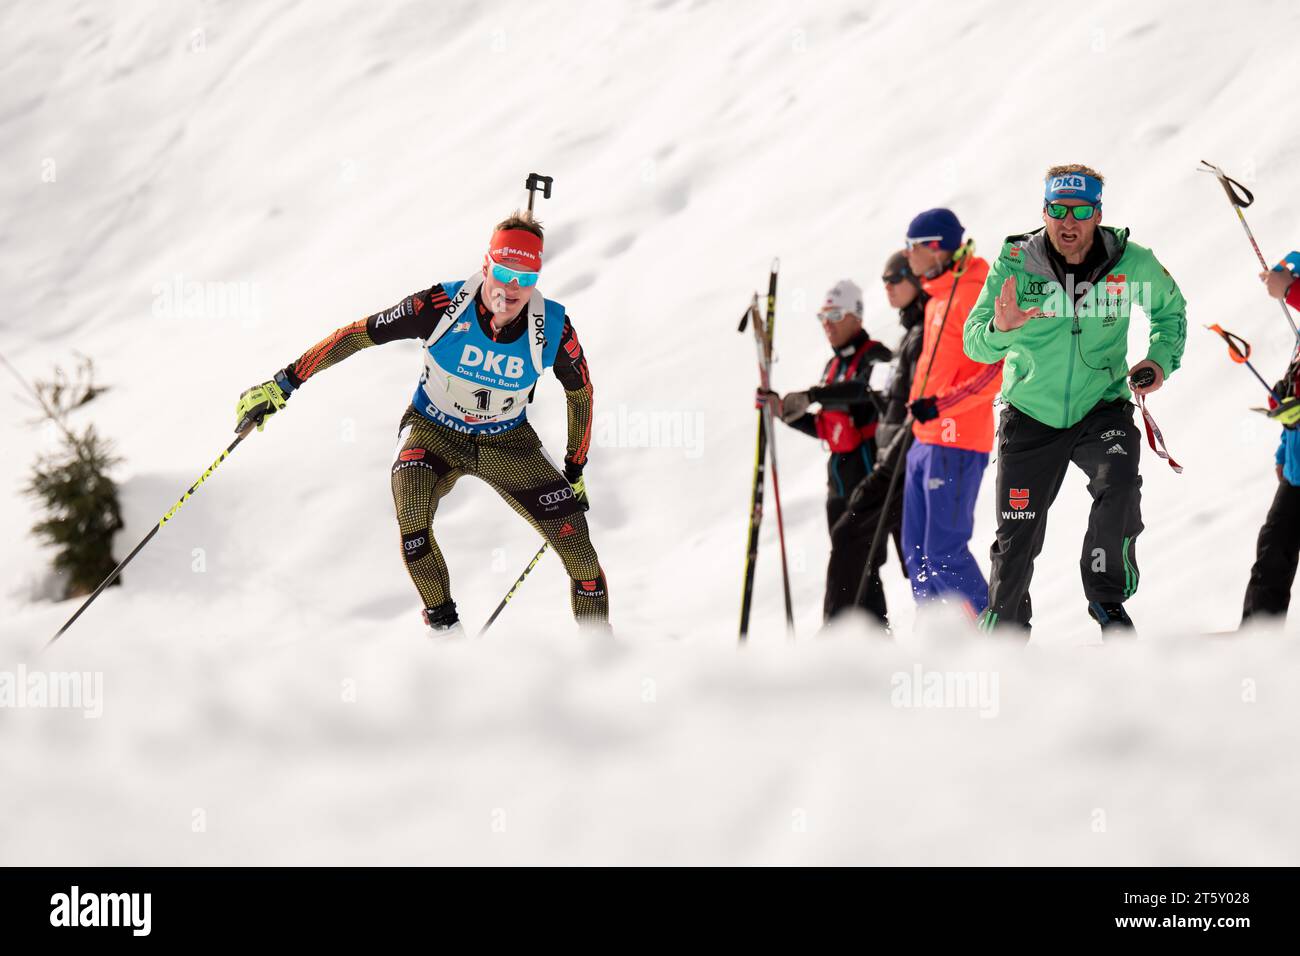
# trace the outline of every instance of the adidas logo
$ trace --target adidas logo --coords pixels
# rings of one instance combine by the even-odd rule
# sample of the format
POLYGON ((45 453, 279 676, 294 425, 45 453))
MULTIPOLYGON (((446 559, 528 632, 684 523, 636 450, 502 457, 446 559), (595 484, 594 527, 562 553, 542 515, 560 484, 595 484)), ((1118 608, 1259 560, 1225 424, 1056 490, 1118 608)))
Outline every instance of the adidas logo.
POLYGON ((569 522, 565 522, 558 533, 558 537, 566 537, 576 533, 576 529, 569 522))
POLYGON ((927 487, 931 490, 936 490, 942 488, 946 483, 944 479, 940 478, 930 478, 927 483, 927 487))
POLYGON ((1123 455, 1127 455, 1127 453, 1121 445, 1117 443, 1117 444, 1111 446, 1107 451, 1108 455, 1118 454, 1123 455))

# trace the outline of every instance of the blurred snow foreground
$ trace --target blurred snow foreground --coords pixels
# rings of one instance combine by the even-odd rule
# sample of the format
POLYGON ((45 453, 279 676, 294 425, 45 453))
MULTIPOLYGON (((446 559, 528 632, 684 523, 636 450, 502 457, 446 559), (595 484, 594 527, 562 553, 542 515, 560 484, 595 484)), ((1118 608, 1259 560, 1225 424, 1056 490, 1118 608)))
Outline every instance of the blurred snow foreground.
MULTIPOLYGON (((478 267, 490 226, 521 200, 528 171, 552 175, 544 292, 567 305, 591 364, 597 415, 588 477, 593 535, 610 582, 615 642, 584 641, 573 632, 562 569, 548 554, 486 640, 428 641, 399 552, 387 472, 420 357, 414 342, 374 348, 319 376, 232 456, 50 653, 36 653, 76 605, 52 602, 49 556, 30 535, 32 503, 16 492, 49 437, 20 409, 0 419, 0 863, 1300 863, 1300 651, 1293 635, 1194 636, 1235 624, 1259 526, 1275 487, 1276 426, 1248 410, 1262 391, 1198 325, 1221 320, 1252 343, 1263 375, 1280 374, 1294 340, 1258 287, 1253 256, 1201 158, 1220 163, 1256 192, 1249 220, 1270 259, 1296 246, 1298 127, 1278 120, 1268 91, 1294 83, 1294 3, 1253 4, 1253 17, 1223 18, 1220 3, 1025 4, 1009 16, 1004 2, 686 4, 401 3, 12 4, 0 12, 0 349, 31 378, 84 351, 110 389, 73 416, 117 442, 127 553, 230 440, 234 399, 339 326, 478 267), (915 212, 950 205, 989 258, 1003 236, 1035 227, 1046 167, 1082 160, 1107 174, 1106 220, 1155 250, 1188 297, 1190 330, 1183 367, 1150 403, 1185 474, 1145 456, 1141 591, 1128 604, 1144 639, 1099 647, 1077 581, 1079 539, 1091 500, 1074 474, 1060 492, 1034 582, 1034 644, 983 640, 946 618, 916 622, 908 586, 891 560, 884 580, 900 641, 884 643, 855 622, 817 638, 826 554, 824 453, 800 435, 778 433, 798 641, 784 641, 773 520, 763 528, 751 646, 737 651, 735 633, 754 434, 752 345, 734 325, 773 256, 781 256, 775 387, 806 388, 827 358, 813 312, 825 288, 848 276, 869 290, 868 330, 891 344, 900 330, 872 284, 915 212)), ((483 486, 462 481, 436 517, 463 617, 475 629, 538 547, 533 533, 483 486)), ((553 454, 565 442, 562 392, 544 381, 529 417, 553 454)), ((995 510, 991 474, 982 489, 972 550, 985 569, 995 510)), ((1147 329, 1137 316, 1129 345, 1139 355, 1147 329)))
POLYGON ((1140 864, 1295 864, 1300 835, 1295 808, 1299 659, 1295 642, 1264 634, 1226 639, 1184 638, 1062 649, 935 635, 892 645, 849 626, 821 638, 736 648, 631 635, 612 642, 502 628, 484 640, 435 643, 382 632, 337 631, 269 647, 261 635, 200 642, 177 635, 66 641, 27 667, 103 673, 102 717, 88 717, 74 708, 1 710, 0 859, 7 863, 143 864, 330 863, 1140 864))

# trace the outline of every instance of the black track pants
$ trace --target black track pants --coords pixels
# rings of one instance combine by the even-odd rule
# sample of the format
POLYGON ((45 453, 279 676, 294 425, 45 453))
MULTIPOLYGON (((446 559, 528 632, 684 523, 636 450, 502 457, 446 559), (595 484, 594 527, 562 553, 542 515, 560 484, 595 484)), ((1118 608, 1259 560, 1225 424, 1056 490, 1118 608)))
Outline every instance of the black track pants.
POLYGON ((1289 607, 1290 595, 1300 556, 1300 489, 1282 480, 1258 536, 1256 560, 1252 568, 1243 606, 1243 621, 1254 615, 1270 615, 1285 616, 1289 607))
POLYGON ((458 433, 428 420, 410 408, 401 421, 398 454, 392 468, 392 488, 406 566, 426 608, 437 608, 451 599, 447 566, 432 530, 438 505, 462 476, 469 475, 487 483, 549 543, 562 561, 571 579, 571 608, 579 623, 608 621, 607 587, 581 506, 574 500, 570 484, 549 459, 531 425, 525 423, 500 435, 474 436, 458 433))
POLYGON ((885 539, 881 542, 869 573, 868 587, 861 605, 856 605, 856 596, 867 565, 868 552, 884 507, 894 469, 895 460, 882 462, 853 489, 841 516, 831 527, 831 551, 828 563, 824 607, 824 620, 829 621, 847 609, 858 606, 882 622, 887 624, 887 605, 878 571, 888 558, 890 535, 899 548, 903 496, 901 486, 895 489, 885 526, 885 539))
POLYGON ((1131 404, 1123 400, 1099 404, 1069 429, 1051 428, 1007 404, 1000 417, 996 504, 998 517, 996 538, 992 548, 988 611, 984 620, 986 627, 1015 623, 1028 627, 1033 612, 1029 592, 1035 559, 1043 547, 1048 513, 1072 461, 1087 475, 1093 503, 1083 543, 1080 565, 1084 593, 1088 601, 1123 602, 1137 590, 1139 578, 1134 542, 1141 531, 1139 461, 1141 440, 1131 404))

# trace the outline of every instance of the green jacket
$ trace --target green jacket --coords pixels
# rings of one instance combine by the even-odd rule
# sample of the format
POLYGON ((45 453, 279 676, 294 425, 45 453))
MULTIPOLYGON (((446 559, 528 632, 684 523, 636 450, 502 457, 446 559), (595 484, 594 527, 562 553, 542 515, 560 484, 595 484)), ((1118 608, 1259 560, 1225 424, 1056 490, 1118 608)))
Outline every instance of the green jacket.
POLYGON ((1103 226, 1097 232, 1106 249, 1105 261, 1088 276, 1090 287, 1081 280, 1073 298, 1068 295, 1048 253, 1047 236, 1042 228, 1028 234, 1008 237, 963 328, 964 350, 971 359, 989 364, 1005 360, 1001 396, 1020 411, 1052 427, 1065 428, 1077 423, 1100 401, 1129 398, 1127 340, 1131 305, 1137 304, 1148 316, 1150 325, 1148 358, 1159 365, 1168 378, 1180 365, 1186 337, 1185 301, 1173 279, 1149 249, 1128 241, 1129 230, 1103 226), (1039 307, 1044 313, 1017 329, 1002 333, 993 326, 995 300, 1008 276, 1016 277, 1019 308, 1039 307))

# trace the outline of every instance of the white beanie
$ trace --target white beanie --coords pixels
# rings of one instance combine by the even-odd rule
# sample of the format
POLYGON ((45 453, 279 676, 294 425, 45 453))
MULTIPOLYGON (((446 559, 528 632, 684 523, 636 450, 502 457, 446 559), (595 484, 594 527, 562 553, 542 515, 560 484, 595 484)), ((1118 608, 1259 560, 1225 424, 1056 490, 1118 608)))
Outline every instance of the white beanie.
POLYGON ((863 316, 863 296, 861 288, 854 281, 845 279, 836 283, 827 293, 822 307, 822 311, 829 309, 840 309, 846 314, 851 314, 859 317, 863 316))

